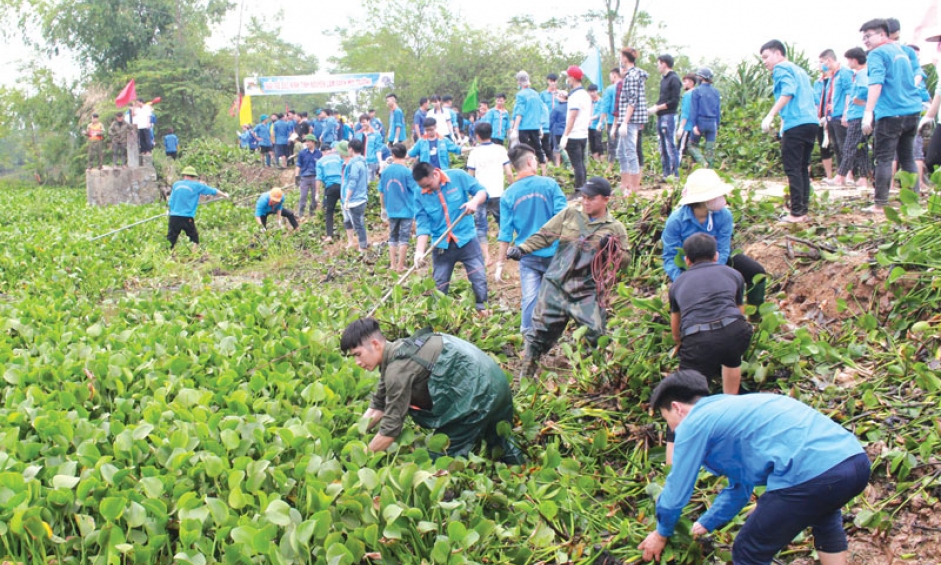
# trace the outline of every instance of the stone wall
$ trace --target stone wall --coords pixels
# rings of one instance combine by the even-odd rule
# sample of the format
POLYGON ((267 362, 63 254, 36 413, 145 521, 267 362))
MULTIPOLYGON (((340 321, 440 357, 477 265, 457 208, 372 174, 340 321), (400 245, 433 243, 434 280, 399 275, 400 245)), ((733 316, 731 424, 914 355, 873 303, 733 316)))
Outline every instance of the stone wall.
POLYGON ((149 160, 144 166, 124 168, 116 168, 92 169, 86 172, 86 186, 87 200, 90 205, 101 206, 117 204, 147 204, 157 202, 163 198, 158 186, 156 171, 149 160))

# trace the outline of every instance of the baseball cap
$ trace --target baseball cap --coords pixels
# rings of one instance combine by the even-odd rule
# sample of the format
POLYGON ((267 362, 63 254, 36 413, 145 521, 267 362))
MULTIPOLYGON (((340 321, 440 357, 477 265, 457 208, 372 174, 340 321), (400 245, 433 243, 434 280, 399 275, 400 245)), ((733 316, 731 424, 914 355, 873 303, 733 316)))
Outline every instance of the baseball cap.
POLYGON ((270 191, 269 196, 270 201, 276 202, 280 202, 283 197, 283 193, 281 188, 276 187, 270 191))
POLYGON ((262 121, 267 120, 269 116, 266 114, 262 114, 260 117, 260 121, 262 121))
POLYGON ((567 75, 580 82, 583 79, 584 75, 581 69, 577 65, 572 65, 566 70, 567 75))
POLYGON ((600 195, 607 197, 611 195, 612 191, 610 183, 603 177, 596 176, 588 179, 585 185, 575 190, 589 197, 600 195))

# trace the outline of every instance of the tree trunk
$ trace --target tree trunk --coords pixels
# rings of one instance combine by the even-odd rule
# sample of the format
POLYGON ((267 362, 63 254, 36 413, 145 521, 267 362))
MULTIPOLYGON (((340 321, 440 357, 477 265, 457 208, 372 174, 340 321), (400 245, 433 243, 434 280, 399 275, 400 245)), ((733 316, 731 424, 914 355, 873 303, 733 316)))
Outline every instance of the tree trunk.
POLYGON ((635 0, 635 3, 630 23, 626 37, 626 42, 629 47, 633 39, 633 33, 635 25, 637 14, 639 10, 639 6, 640 0, 635 0))

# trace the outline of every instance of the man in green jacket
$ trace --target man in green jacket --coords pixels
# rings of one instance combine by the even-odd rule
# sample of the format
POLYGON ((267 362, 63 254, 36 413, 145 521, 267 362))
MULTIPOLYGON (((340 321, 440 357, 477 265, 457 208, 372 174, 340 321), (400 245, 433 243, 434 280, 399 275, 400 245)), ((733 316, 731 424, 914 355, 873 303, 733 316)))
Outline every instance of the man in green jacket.
POLYGON ((455 457, 467 455, 478 439, 485 439, 487 447, 509 464, 521 463, 522 457, 517 447, 498 434, 498 425, 502 422, 513 425, 513 403, 506 375, 492 358, 475 346, 454 336, 423 330, 408 338, 388 342, 381 331, 378 322, 372 318, 362 318, 351 323, 343 332, 340 345, 342 351, 354 357, 356 364, 367 371, 380 369, 380 383, 364 416, 369 419, 369 429, 379 426, 378 431, 369 444, 370 451, 383 451, 389 448, 402 431, 407 414, 422 427, 448 436, 450 442, 445 454, 455 457))
MULTIPOLYGON (((559 240, 559 247, 544 276, 532 320, 533 332, 526 345, 523 370, 519 376, 532 377, 537 370, 539 358, 552 347, 564 331, 569 318, 588 328, 585 337, 593 347, 605 331, 606 319, 603 305, 599 303, 599 291, 610 290, 598 288, 592 266, 596 255, 600 252, 608 254, 606 262, 618 261, 626 265, 627 233, 623 225, 608 212, 607 207, 612 190, 609 182, 601 177, 591 177, 583 187, 576 189, 580 194, 580 204, 571 205, 555 216, 520 246, 508 248, 507 258, 518 260, 524 255, 548 247, 559 240), (612 253, 620 253, 622 257, 615 257, 612 253), (613 243, 616 238, 620 245, 613 243)), ((519 377, 513 382, 518 387, 519 377)))

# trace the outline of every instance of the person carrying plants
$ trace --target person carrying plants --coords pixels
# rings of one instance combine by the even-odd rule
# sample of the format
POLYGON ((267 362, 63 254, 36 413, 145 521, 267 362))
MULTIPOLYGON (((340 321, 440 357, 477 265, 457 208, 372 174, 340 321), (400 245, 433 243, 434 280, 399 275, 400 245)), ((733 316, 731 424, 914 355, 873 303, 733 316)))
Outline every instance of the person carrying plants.
POLYGON ((533 314, 531 336, 526 345, 523 368, 513 384, 517 389, 521 377, 534 377, 540 357, 552 347, 564 331, 569 319, 573 319, 580 325, 587 327, 585 337, 593 348, 605 331, 606 321, 602 294, 613 286, 613 281, 607 280, 604 272, 599 272, 598 264, 619 266, 625 258, 627 246, 627 233, 623 225, 608 212, 607 207, 612 191, 610 183, 602 177, 591 177, 584 186, 579 188, 581 204, 567 207, 553 217, 540 229, 528 237, 519 247, 510 247, 505 254, 507 258, 519 261, 524 256, 549 247, 558 241, 559 246, 544 275, 533 314))
POLYGON ((841 508, 864 490, 870 477, 870 461, 856 437, 823 414, 790 397, 775 394, 725 395, 709 396, 707 380, 694 370, 680 370, 665 378, 651 393, 650 408, 659 412, 676 435, 675 460, 656 505, 657 526, 638 547, 646 561, 659 558, 693 492, 701 467, 713 474, 728 478, 728 486, 718 494, 709 509, 693 523, 692 533, 695 537, 715 530, 735 518, 751 498, 756 486, 766 487, 735 539, 731 556, 736 565, 771 564, 776 554, 806 528, 811 527, 821 565, 846 565, 848 548, 841 508))
POLYGON ((182 171, 183 180, 175 182, 172 187, 168 203, 169 207, 169 214, 167 239, 170 243, 171 250, 175 248, 180 232, 184 232, 196 247, 199 243, 199 235, 195 225, 194 219, 200 200, 200 195, 220 195, 225 198, 230 197, 227 193, 197 181, 198 174, 195 168, 187 165, 182 171))
POLYGON ((282 218, 287 218, 295 233, 298 228, 298 222, 293 212, 283 207, 283 192, 281 188, 276 187, 258 197, 256 205, 255 217, 257 224, 261 226, 263 231, 267 231, 267 220, 268 216, 274 214, 278 219, 279 227, 282 223, 282 218))
POLYGON ((743 275, 746 285, 746 302, 755 307, 754 319, 759 316, 757 310, 764 301, 766 281, 766 271, 758 262, 743 254, 731 255, 731 241, 734 229, 734 219, 726 204, 725 195, 732 191, 733 186, 723 181, 713 169, 698 169, 688 176, 678 208, 671 213, 665 225, 661 238, 663 246, 662 258, 664 269, 672 281, 676 281, 686 266, 677 263, 677 257, 687 238, 696 233, 705 233, 715 238, 718 252, 718 263, 731 267, 743 275))
POLYGON ((375 318, 361 318, 348 325, 341 337, 340 346, 343 353, 354 357, 355 363, 366 371, 380 370, 380 382, 363 417, 369 420, 368 429, 379 428, 368 447, 375 452, 387 450, 402 431, 407 414, 420 426, 448 436, 450 442, 443 453, 432 454, 435 458, 442 455, 455 457, 467 456, 479 439, 484 439, 490 452, 509 464, 520 464, 524 458, 518 448, 498 432, 499 425, 505 422, 507 429, 512 425, 514 414, 512 398, 505 373, 493 359, 474 345, 451 335, 422 330, 409 338, 388 342, 375 318))

